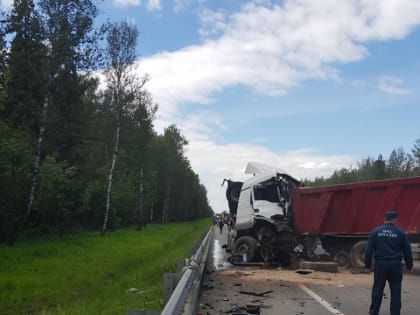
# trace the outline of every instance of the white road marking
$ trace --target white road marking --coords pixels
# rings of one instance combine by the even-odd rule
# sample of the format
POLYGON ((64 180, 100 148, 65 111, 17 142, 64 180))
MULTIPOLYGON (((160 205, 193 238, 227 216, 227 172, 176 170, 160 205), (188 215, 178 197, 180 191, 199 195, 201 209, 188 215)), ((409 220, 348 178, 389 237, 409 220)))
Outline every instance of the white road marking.
POLYGON ((332 306, 326 301, 314 292, 304 285, 303 284, 299 284, 299 287, 307 293, 319 303, 323 306, 330 312, 335 315, 344 315, 344 314, 332 306))

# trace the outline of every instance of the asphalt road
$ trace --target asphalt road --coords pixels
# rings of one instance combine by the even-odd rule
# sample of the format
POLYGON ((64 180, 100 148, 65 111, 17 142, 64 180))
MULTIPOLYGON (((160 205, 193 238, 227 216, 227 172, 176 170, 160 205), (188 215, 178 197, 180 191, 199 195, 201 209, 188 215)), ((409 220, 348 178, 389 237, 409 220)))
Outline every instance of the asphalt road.
MULTIPOLYGON (((204 315, 229 314, 244 314, 245 308, 259 307, 261 315, 304 315, 328 315, 332 314, 341 315, 360 315, 367 314, 370 302, 370 295, 373 275, 364 273, 354 274, 349 270, 336 273, 329 273, 313 271, 307 274, 300 274, 293 270, 277 268, 264 268, 256 266, 250 267, 233 266, 226 262, 226 254, 221 246, 226 243, 227 232, 223 231, 222 235, 215 227, 214 232, 213 248, 207 266, 200 295, 199 306, 199 314, 204 315)), ((404 274, 402 294, 402 315, 420 315, 420 301, 419 296, 420 284, 420 262, 417 260, 413 272, 404 274)), ((389 314, 389 290, 387 286, 380 314, 385 315, 389 314)))

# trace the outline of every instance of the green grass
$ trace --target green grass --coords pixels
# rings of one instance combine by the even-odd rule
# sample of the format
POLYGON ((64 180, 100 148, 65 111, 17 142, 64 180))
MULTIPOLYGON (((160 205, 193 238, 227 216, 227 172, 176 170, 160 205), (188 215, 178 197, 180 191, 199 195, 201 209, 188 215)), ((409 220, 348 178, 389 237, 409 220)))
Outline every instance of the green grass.
POLYGON ((124 230, 109 232, 105 238, 101 238, 98 233, 85 233, 75 236, 68 236, 53 240, 47 240, 19 243, 14 247, 0 246, 0 314, 78 314, 82 315, 99 314, 124 314, 128 308, 151 309, 159 309, 163 308, 162 291, 163 282, 162 277, 164 272, 174 272, 176 268, 176 261, 187 257, 192 246, 211 225, 210 220, 204 219, 198 221, 164 225, 150 225, 140 231, 124 230), (127 292, 130 287, 141 290, 135 294, 127 292))

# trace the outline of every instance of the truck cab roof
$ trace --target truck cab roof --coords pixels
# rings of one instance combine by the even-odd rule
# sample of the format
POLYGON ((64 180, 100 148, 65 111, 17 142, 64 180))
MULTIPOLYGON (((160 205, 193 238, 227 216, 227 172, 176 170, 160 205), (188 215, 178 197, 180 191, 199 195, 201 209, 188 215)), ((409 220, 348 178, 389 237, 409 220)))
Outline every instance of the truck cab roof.
POLYGON ((279 168, 261 163, 255 162, 249 162, 246 167, 245 172, 247 174, 254 174, 254 176, 246 180, 243 185, 242 189, 264 182, 273 178, 277 176, 280 176, 292 181, 293 181, 296 186, 300 186, 300 181, 288 174, 283 170, 279 168))

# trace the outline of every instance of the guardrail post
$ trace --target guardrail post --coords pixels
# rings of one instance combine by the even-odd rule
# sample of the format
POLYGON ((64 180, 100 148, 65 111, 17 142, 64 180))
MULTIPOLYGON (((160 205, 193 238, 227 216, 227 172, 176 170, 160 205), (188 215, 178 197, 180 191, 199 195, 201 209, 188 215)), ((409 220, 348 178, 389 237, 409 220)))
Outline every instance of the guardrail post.
POLYGON ((176 287, 178 278, 177 273, 165 273, 163 277, 163 300, 165 305, 167 303, 175 288, 176 287))

